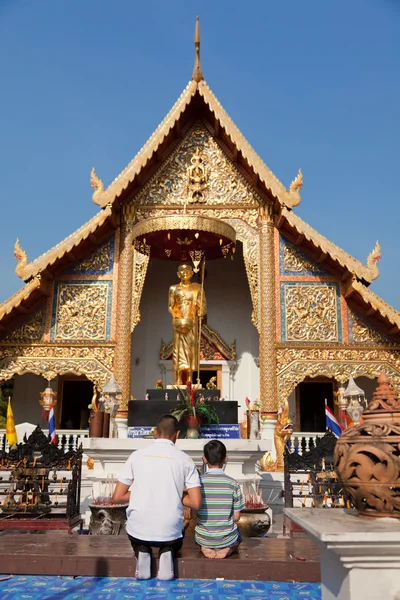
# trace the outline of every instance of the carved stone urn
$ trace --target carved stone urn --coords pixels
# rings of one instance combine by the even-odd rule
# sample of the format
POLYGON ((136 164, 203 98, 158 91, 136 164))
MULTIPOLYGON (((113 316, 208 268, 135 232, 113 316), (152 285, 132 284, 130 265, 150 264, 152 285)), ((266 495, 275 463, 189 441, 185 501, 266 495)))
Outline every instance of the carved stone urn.
POLYGON ((400 402, 385 373, 381 373, 378 378, 377 386, 367 410, 363 412, 363 422, 344 431, 337 441, 334 455, 335 469, 343 488, 347 492, 360 515, 371 517, 393 517, 400 518, 400 402))

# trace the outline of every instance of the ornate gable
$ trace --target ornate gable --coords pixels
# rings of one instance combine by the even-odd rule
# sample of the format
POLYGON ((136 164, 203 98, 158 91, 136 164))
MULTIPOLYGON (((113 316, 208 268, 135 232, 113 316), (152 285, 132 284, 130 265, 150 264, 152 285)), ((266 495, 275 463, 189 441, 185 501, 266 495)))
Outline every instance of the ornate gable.
POLYGON ((198 120, 193 125, 187 134, 151 179, 140 191, 134 199, 134 204, 138 206, 162 206, 180 207, 185 204, 192 204, 229 206, 236 205, 252 207, 258 207, 260 199, 221 149, 202 121, 198 120), (197 167, 200 172, 198 184, 192 171, 196 168, 196 157, 200 158, 201 164, 197 167))

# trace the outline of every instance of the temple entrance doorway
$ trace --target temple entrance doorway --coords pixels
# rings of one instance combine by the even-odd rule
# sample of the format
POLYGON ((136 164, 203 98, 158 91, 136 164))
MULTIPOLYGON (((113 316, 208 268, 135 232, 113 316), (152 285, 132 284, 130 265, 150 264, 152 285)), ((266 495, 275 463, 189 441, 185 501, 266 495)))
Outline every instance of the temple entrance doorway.
POLYGON ((62 377, 59 386, 60 392, 59 413, 60 429, 69 429, 84 430, 88 428, 89 416, 90 409, 88 408, 93 396, 93 383, 84 377, 72 377, 62 377))
POLYGON ((334 403, 333 401, 334 381, 327 378, 317 378, 312 380, 307 380, 299 384, 297 388, 296 408, 297 420, 300 432, 326 432, 325 407, 325 398, 330 409, 334 412, 334 403))

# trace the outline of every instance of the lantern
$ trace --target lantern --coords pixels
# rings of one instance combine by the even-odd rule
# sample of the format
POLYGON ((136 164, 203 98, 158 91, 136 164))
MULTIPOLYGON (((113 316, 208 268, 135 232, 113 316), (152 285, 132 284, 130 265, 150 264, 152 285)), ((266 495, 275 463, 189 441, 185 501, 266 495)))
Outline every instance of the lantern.
POLYGON ((56 404, 57 400, 57 392, 53 391, 50 385, 50 380, 48 380, 48 385, 45 389, 44 392, 40 392, 40 396, 39 403, 42 407, 42 416, 46 423, 48 421, 50 408, 56 404))

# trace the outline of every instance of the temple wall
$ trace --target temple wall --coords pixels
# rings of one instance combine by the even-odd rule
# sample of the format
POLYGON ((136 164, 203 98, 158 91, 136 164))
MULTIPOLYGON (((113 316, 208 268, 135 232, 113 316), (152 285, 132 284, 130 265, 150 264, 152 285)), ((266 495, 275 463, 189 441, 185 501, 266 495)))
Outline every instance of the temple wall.
MULTIPOLYGON (((207 302, 207 323, 218 332, 223 339, 229 344, 236 340, 238 366, 233 384, 234 398, 228 398, 229 390, 223 389, 221 394, 227 399, 233 399, 244 405, 246 395, 253 401, 259 393, 259 370, 255 361, 258 356, 258 334, 251 320, 252 304, 241 251, 241 243, 238 248, 234 261, 221 259, 206 263, 205 290, 207 302)), ((162 377, 159 364, 159 357, 161 338, 167 343, 172 339, 172 323, 168 308, 168 287, 177 281, 177 264, 166 261, 158 261, 152 260, 149 265, 140 305, 141 320, 132 334, 132 367, 131 394, 138 399, 144 399, 146 388, 154 388, 156 380, 162 377)))

